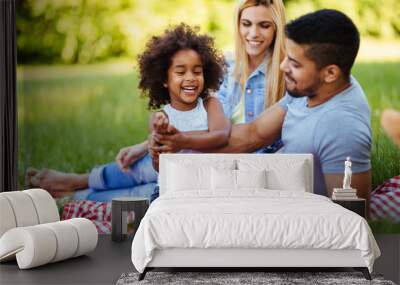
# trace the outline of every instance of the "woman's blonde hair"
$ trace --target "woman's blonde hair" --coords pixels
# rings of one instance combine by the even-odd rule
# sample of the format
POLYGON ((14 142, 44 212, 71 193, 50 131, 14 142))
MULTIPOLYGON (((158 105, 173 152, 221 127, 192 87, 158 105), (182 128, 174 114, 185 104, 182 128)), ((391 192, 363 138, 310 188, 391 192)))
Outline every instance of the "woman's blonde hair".
POLYGON ((240 24, 240 18, 243 10, 249 7, 262 5, 270 8, 274 24, 275 32, 274 40, 269 48, 270 52, 266 54, 269 58, 266 68, 266 76, 264 108, 266 108, 276 103, 279 99, 283 97, 285 91, 285 87, 283 73, 280 69, 280 65, 284 58, 285 54, 284 44, 285 34, 284 28, 286 23, 284 6, 282 0, 241 0, 237 6, 235 22, 235 66, 233 71, 233 75, 236 80, 241 83, 242 89, 249 75, 249 59, 247 54, 239 32, 240 24))

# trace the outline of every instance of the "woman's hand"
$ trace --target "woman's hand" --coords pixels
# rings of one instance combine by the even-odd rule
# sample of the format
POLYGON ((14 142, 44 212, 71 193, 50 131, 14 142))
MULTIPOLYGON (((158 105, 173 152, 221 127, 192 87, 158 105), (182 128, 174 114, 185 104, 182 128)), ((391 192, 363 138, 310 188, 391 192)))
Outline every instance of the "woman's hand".
POLYGON ((115 160, 118 165, 123 172, 125 172, 129 171, 129 167, 135 162, 144 156, 147 152, 147 141, 145 141, 145 142, 131 146, 122 148, 117 155, 115 160))

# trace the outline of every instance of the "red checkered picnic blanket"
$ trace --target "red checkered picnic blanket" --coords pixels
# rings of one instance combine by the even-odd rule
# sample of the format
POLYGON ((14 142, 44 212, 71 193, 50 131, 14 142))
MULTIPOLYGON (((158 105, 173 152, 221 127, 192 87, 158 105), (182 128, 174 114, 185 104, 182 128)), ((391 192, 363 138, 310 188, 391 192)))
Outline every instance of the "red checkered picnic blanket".
POLYGON ((67 202, 64 206, 61 220, 64 220, 79 217, 87 218, 92 221, 95 225, 97 229, 99 234, 111 234, 111 202, 98 202, 86 200, 78 201, 73 200, 67 202))
POLYGON ((394 177, 387 180, 381 185, 376 188, 371 194, 370 209, 370 218, 373 220, 389 219, 395 222, 400 222, 400 175, 394 177))

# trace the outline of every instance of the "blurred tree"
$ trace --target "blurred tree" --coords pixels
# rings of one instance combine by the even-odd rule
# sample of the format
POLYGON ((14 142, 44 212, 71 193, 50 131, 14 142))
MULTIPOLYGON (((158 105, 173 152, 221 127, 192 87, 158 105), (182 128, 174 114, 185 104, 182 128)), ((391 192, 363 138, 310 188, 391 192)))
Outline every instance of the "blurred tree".
POLYGON ((292 19, 305 13, 325 8, 336 9, 342 11, 354 21, 363 36, 373 37, 379 39, 391 39, 400 37, 400 1, 396 0, 374 1, 376 0, 351 0, 343 1, 321 0, 285 0, 285 5, 287 9, 288 18, 292 19))
MULTIPOLYGON (((167 26, 182 22, 200 26, 202 32, 206 32, 213 36, 219 48, 233 48, 233 20, 235 0, 170 0, 166 1, 152 0, 141 1, 137 0, 19 0, 17 10, 17 37, 18 63, 87 63, 104 60, 108 58, 124 56, 135 58, 143 49, 146 42, 152 35, 161 33, 167 26)), ((363 35, 385 39, 389 38, 400 37, 400 0, 387 0, 379 2, 372 0, 352 0, 342 1, 320 0, 284 0, 287 9, 288 19, 296 17, 308 12, 323 8, 333 8, 343 11, 353 19, 363 35)))
POLYGON ((24 0, 19 3, 17 11, 17 36, 18 58, 19 63, 61 61, 68 63, 85 63, 103 59, 114 56, 119 56, 125 53, 124 45, 125 39, 118 26, 117 12, 130 6, 133 2, 128 0, 28 0, 24 0))

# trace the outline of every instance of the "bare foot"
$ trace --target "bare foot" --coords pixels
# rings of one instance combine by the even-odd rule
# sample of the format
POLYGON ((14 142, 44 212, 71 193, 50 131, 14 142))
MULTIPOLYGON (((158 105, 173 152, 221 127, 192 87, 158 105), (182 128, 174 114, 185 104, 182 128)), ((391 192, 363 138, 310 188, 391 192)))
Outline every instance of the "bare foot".
POLYGON ((399 148, 400 146, 400 112, 392 109, 386 109, 382 114, 381 119, 381 123, 386 132, 392 139, 397 145, 399 148))
POLYGON ((88 187, 88 175, 84 174, 66 173, 55 170, 49 169, 44 169, 40 171, 34 169, 29 172, 29 175, 27 170, 26 177, 29 177, 29 183, 30 187, 37 187, 42 188, 50 192, 54 197, 58 197, 63 196, 78 189, 84 188, 88 187))

